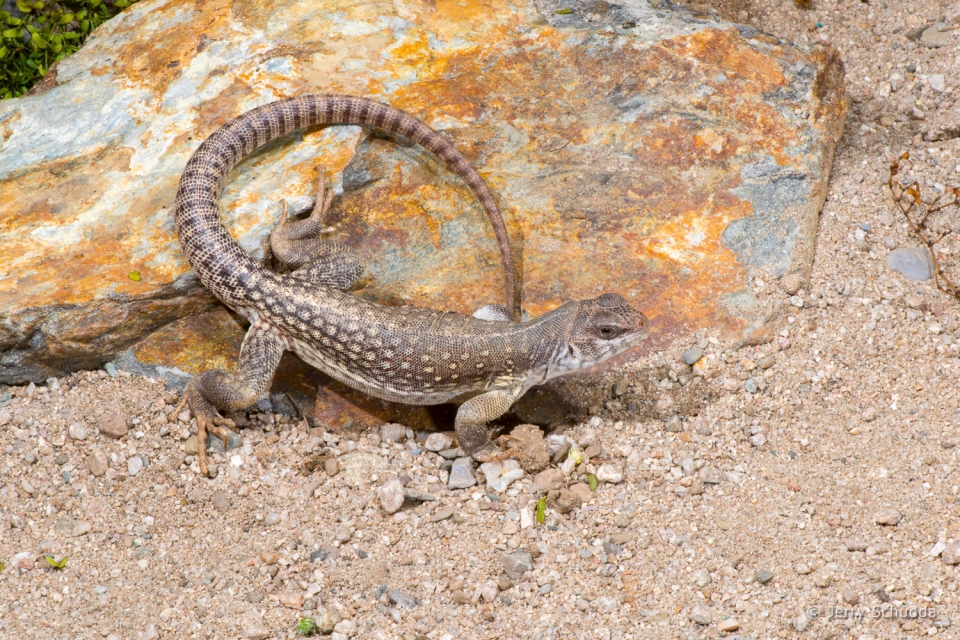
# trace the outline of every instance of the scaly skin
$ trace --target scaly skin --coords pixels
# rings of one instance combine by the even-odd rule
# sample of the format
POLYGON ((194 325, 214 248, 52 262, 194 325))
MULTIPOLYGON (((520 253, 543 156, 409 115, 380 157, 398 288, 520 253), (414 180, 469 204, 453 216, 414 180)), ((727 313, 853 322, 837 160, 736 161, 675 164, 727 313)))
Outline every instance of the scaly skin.
MULTIPOLYGON (((177 195, 176 223, 186 257, 204 284, 218 297, 251 322, 235 373, 209 370, 190 381, 181 402, 189 405, 198 422, 198 456, 203 474, 208 473, 204 447, 206 431, 225 436, 222 426, 231 426, 216 411, 246 409, 267 391, 283 350, 289 350, 332 377, 371 396, 402 403, 423 405, 460 401, 455 424, 461 449, 481 461, 500 451, 490 440, 485 424, 503 414, 527 389, 548 379, 587 367, 638 344, 646 335, 646 318, 614 293, 591 300, 569 303, 535 319, 515 323, 505 309, 487 305, 474 317, 428 309, 380 306, 345 293, 363 269, 361 260, 343 245, 320 238, 330 201, 320 189, 314 211, 305 220, 287 221, 286 208, 270 241, 276 255, 296 270, 280 276, 256 264, 234 241, 220 222, 218 202, 226 174, 245 156, 272 139, 299 127, 330 123, 371 125, 405 135, 437 154, 469 184, 483 204, 502 243, 507 238, 495 202, 480 178, 458 152, 429 127, 392 107, 359 98, 320 95, 283 100, 253 110, 218 130, 197 150, 184 171, 177 195)), ((512 254, 501 244, 507 271, 508 308, 513 308, 512 254)))

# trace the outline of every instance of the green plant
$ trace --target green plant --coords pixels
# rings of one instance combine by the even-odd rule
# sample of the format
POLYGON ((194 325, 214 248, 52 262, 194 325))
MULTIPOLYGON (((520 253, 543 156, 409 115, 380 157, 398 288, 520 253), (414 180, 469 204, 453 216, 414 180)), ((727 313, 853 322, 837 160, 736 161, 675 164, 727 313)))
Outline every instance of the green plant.
POLYGON ((315 635, 319 630, 319 628, 312 617, 307 616, 300 619, 296 626, 297 633, 303 636, 315 635))
POLYGON ((21 96, 42 78, 55 62, 78 50, 86 37, 98 26, 138 0, 67 0, 55 2, 16 0, 19 16, 0 10, 0 100, 21 96))

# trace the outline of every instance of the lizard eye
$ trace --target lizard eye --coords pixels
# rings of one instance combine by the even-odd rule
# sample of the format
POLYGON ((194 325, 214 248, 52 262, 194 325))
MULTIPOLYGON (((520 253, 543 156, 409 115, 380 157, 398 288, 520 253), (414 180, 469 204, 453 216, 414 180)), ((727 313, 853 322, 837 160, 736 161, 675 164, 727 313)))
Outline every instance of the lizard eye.
POLYGON ((617 332, 616 328, 611 326, 599 326, 598 331, 599 335, 604 338, 611 338, 615 336, 617 332))

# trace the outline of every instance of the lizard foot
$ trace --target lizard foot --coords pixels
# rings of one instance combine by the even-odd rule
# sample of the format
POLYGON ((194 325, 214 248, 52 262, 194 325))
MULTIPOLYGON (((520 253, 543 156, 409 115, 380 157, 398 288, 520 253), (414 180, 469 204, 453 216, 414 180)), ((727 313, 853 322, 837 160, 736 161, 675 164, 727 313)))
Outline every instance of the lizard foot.
POLYGON ((515 451, 509 450, 504 450, 492 442, 490 442, 479 450, 473 454, 473 458, 479 462, 483 463, 490 462, 497 462, 502 463, 516 455, 515 451))
POLYGON ((522 441, 510 435, 503 435, 498 438, 502 456, 502 461, 512 457, 517 459, 520 463, 522 468, 526 468, 526 463, 522 447, 517 445, 522 445, 522 441))
POLYGON ((182 398, 175 411, 176 416, 186 405, 197 420, 197 456, 201 474, 206 477, 210 477, 206 456, 206 437, 208 432, 222 439, 225 451, 227 446, 227 435, 225 427, 236 432, 236 426, 234 422, 219 415, 216 409, 210 402, 206 400, 191 379, 184 390, 182 398))

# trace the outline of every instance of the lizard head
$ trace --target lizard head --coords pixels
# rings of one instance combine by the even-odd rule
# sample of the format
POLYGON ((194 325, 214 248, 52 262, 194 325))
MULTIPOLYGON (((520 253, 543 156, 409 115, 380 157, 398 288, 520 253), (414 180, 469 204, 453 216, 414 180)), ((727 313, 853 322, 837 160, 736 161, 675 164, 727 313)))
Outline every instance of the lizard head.
POLYGON ((558 354, 556 374, 571 372, 592 366, 639 344, 647 335, 648 320, 643 314, 630 306, 627 301, 617 294, 607 293, 597 298, 576 303, 578 307, 565 348, 558 354))

